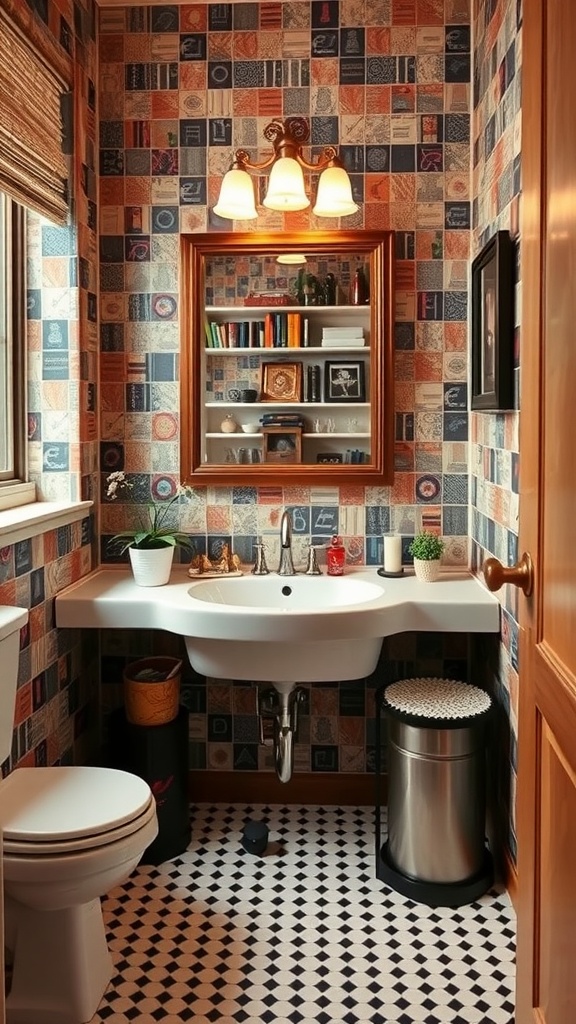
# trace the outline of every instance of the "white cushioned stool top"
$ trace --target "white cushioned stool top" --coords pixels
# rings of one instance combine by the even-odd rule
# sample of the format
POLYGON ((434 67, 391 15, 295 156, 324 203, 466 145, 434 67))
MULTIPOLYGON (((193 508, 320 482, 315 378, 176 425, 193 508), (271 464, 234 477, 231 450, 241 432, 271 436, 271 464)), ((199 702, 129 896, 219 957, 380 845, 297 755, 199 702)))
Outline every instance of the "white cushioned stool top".
POLYGON ((132 774, 108 768, 79 766, 71 767, 24 768, 17 769, 0 783, 0 825, 7 840, 50 841, 54 839, 66 840, 105 832, 115 829, 141 815, 149 804, 151 795, 150 787, 145 781, 132 774))
POLYGON ((452 720, 466 718, 486 712, 491 706, 490 696, 484 691, 474 686, 458 681, 435 678, 415 678, 398 681, 386 687, 384 693, 385 699, 391 708, 404 713, 428 718, 452 720))

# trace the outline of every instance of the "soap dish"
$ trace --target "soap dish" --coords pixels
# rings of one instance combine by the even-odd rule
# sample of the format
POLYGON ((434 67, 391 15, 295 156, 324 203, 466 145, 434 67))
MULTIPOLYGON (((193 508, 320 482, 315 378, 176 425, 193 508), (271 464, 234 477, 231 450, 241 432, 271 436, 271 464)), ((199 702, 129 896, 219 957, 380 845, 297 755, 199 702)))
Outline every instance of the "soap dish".
POLYGON ((407 575, 406 574, 403 567, 399 572, 388 572, 383 568, 379 568, 376 573, 380 576, 388 578, 401 578, 407 575))

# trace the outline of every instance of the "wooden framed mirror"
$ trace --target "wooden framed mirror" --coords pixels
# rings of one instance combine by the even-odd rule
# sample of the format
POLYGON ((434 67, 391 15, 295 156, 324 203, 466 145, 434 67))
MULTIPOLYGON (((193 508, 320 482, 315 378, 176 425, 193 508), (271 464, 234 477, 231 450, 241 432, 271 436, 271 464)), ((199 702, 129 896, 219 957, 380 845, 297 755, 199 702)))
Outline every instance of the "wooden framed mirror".
POLYGON ((283 234, 236 233, 186 234, 181 236, 181 480, 191 484, 225 484, 331 483, 387 484, 393 481, 394 396, 393 391, 394 258, 392 232, 342 231, 283 234), (264 442, 273 426, 299 438, 298 459, 271 458, 264 442))

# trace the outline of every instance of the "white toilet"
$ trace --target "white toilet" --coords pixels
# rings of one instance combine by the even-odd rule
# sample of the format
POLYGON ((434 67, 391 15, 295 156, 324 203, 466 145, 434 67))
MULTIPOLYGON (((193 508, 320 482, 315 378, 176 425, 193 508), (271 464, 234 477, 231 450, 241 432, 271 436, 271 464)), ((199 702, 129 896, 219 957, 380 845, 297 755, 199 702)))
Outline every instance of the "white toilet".
MULTIPOLYGON (((99 898, 127 879, 158 832, 155 800, 147 783, 132 774, 107 768, 88 767, 19 768, 0 783, 0 827, 2 831, 5 911, 5 942, 13 957, 12 987, 6 1001, 6 1024, 84 1024, 92 1018, 112 975, 112 963, 107 946, 99 898)), ((0 763, 8 757, 11 748, 19 653, 19 631, 29 618, 27 610, 2 606, 0 612, 0 763)))

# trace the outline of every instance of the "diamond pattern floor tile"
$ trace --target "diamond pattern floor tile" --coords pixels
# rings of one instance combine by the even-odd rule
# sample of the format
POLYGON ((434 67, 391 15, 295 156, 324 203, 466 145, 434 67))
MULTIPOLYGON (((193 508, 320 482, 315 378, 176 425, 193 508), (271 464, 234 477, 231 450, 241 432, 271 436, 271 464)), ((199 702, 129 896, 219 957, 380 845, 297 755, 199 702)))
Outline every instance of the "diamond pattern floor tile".
POLYGON ((186 853, 157 867, 140 866, 126 883, 103 899, 103 910, 116 973, 91 1024, 154 1024, 183 1024, 435 1024, 514 1024, 515 917, 507 894, 496 887, 474 903, 457 909, 431 908, 402 897, 375 878, 373 808, 200 805, 192 806, 192 840, 186 853), (265 856, 255 857, 245 852, 240 842, 243 825, 251 818, 267 822, 271 836, 265 856))

